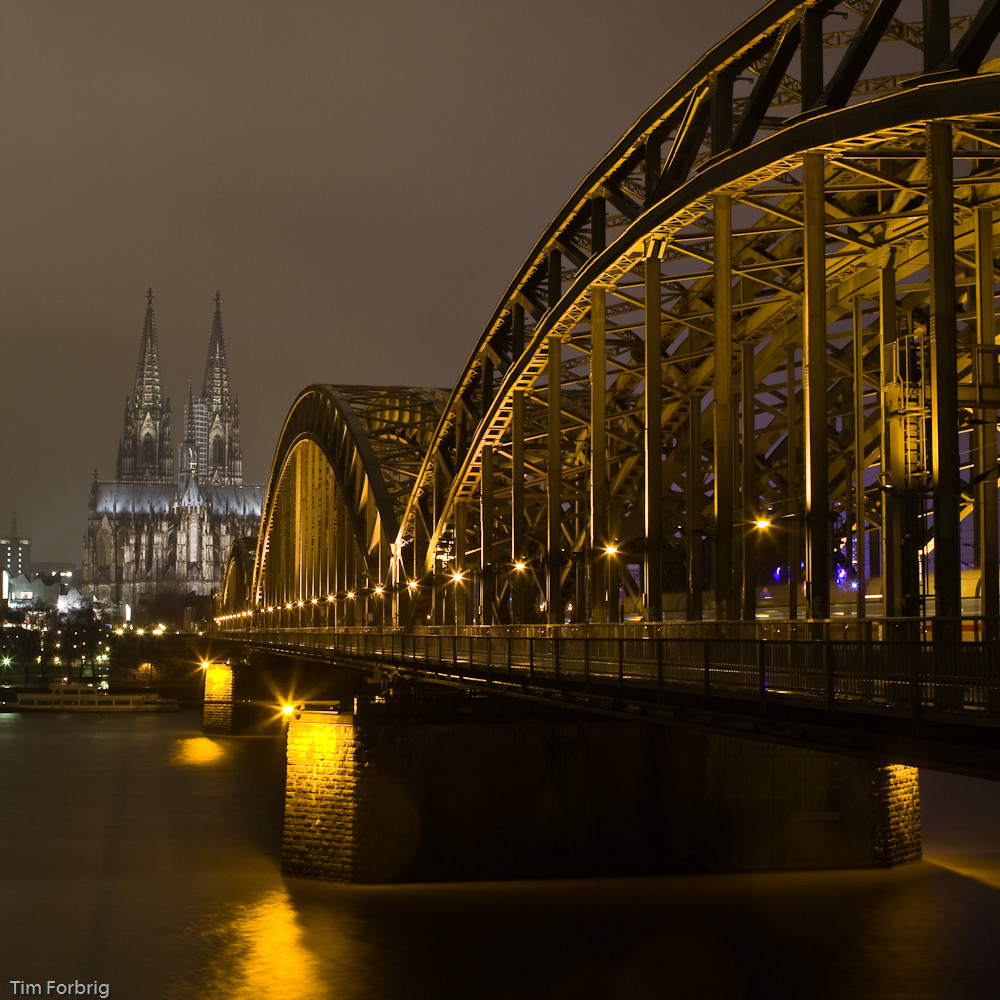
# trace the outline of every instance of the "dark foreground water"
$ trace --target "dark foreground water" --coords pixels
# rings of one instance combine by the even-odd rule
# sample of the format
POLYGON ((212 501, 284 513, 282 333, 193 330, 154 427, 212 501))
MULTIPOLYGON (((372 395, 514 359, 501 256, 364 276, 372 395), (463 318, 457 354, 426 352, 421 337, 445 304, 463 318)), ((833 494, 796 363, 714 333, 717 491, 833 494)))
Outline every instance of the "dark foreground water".
POLYGON ((351 887, 282 878, 279 873, 283 744, 272 738, 204 738, 195 712, 156 716, 0 716, 0 996, 74 996, 59 989, 75 982, 123 1000, 319 1000, 422 1000, 720 998, 897 998, 909 1000, 970 1000, 1000 997, 1000 785, 932 774, 923 775, 925 861, 898 870, 527 883, 351 887))

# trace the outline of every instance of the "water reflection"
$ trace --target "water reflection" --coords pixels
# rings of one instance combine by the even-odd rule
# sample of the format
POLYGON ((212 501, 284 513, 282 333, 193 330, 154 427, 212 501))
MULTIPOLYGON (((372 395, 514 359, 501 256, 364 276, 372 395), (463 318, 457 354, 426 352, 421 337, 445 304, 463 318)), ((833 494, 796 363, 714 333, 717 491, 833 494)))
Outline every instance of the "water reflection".
MULTIPOLYGON (((193 996, 211 997, 216 1000, 284 1000, 292 996, 299 1000, 317 1000, 337 994, 336 988, 324 971, 329 964, 338 965, 351 951, 351 936, 328 927, 322 938, 323 960, 319 960, 305 944, 303 929, 294 905, 285 888, 279 888, 264 893, 257 899, 192 927, 191 931, 208 949, 210 958, 196 980, 177 982, 165 996, 165 1000, 186 1000, 193 996)), ((350 995, 360 995, 358 983, 353 981, 350 995)))
POLYGON ((279 875, 284 755, 281 739, 201 736, 199 712, 166 715, 0 717, 0 802, 5 803, 5 866, 0 872, 0 981, 60 978, 112 982, 112 997, 170 1000, 697 1000, 701 998, 791 1000, 973 1000, 996 998, 1000 972, 994 937, 1000 922, 1000 785, 929 774, 924 782, 926 862, 889 870, 493 884, 346 886, 279 875))
POLYGON ((227 751, 218 741, 202 736, 177 739, 174 744, 171 756, 172 763, 182 765, 203 765, 217 762, 224 758, 227 751))
POLYGON ((974 880, 993 889, 1000 889, 1000 859, 994 858, 971 858, 960 856, 952 857, 938 855, 929 860, 934 864, 960 875, 974 880))

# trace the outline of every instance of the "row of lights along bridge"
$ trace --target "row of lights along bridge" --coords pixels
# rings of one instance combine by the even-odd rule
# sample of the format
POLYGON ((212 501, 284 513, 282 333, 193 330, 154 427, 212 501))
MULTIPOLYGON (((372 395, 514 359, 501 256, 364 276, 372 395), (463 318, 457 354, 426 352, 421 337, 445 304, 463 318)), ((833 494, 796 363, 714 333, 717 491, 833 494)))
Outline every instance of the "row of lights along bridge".
MULTIPOLYGON (((328 593, 325 598, 313 597, 308 601, 301 599, 281 605, 261 606, 254 610, 245 610, 215 617, 216 625, 245 618, 250 618, 255 614, 279 614, 283 611, 294 611, 308 606, 314 608, 323 605, 336 605, 337 601, 354 601, 369 594, 374 597, 381 598, 395 590, 399 592, 406 591, 412 598, 422 586, 418 580, 410 579, 404 586, 393 588, 380 583, 368 590, 357 591, 351 590, 341 593, 328 593)), ((469 577, 463 570, 456 568, 444 579, 457 586, 465 582, 469 577)), ((515 573, 523 573, 529 569, 528 561, 518 560, 509 566, 515 573)), ((605 555, 614 558, 620 551, 615 544, 608 544, 603 551, 605 555)), ((770 522, 758 521, 757 527, 765 527, 770 522)))

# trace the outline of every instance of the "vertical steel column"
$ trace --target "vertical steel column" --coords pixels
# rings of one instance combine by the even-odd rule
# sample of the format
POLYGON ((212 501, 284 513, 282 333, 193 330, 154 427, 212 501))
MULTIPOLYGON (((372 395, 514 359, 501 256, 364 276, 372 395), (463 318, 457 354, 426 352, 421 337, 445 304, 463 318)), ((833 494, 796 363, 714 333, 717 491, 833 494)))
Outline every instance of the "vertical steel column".
POLYGON ((732 137, 733 127, 733 92, 734 72, 728 67, 715 75, 711 81, 710 102, 710 120, 711 154, 715 156, 725 151, 732 137))
POLYGON ((464 584, 467 528, 468 514, 468 505, 465 500, 456 501, 454 514, 455 536, 453 559, 454 572, 452 580, 445 579, 445 588, 451 583, 454 593, 454 626, 465 625, 467 620, 466 605, 468 589, 464 584), (454 579, 454 573, 458 574, 463 579, 454 579))
POLYGON ((805 431, 806 600, 808 617, 813 620, 827 620, 830 612, 830 546, 827 373, 824 161, 821 153, 809 152, 803 156, 805 298, 803 340, 803 400, 805 431))
POLYGON ((607 558, 604 551, 608 538, 608 501, 606 411, 606 289, 602 286, 596 285, 591 287, 591 359, 590 384, 591 501, 588 568, 589 586, 590 620, 597 623, 607 622, 608 584, 607 558))
POLYGON ((592 255, 606 249, 606 206, 603 197, 591 198, 591 245, 592 255))
POLYGON ((756 464, 754 411, 755 381, 754 344, 745 341, 742 347, 742 443, 742 480, 741 484, 743 529, 742 612, 744 620, 756 621, 756 541, 758 529, 755 523, 760 516, 756 464))
MULTIPOLYGON (((547 621, 551 624, 562 624, 563 614, 561 597, 562 545, 561 410, 561 339, 551 336, 548 340, 548 415, 547 468, 548 472, 547 495, 547 545, 548 565, 546 589, 547 621)), ((563 255, 552 248, 548 253, 548 307, 553 310, 561 297, 562 283, 561 264, 563 255)))
POLYGON ((800 443, 798 401, 796 395, 796 346, 794 340, 789 340, 787 347, 786 369, 787 451, 788 526, 787 533, 789 618, 795 620, 798 615, 798 601, 801 584, 800 564, 801 498, 801 482, 798 462, 800 443))
POLYGON ((645 262, 645 387, 644 410, 645 434, 645 497, 644 510, 646 538, 644 584, 648 620, 657 622, 662 620, 663 603, 662 586, 662 415, 662 342, 660 258, 648 255, 645 262))
POLYGON ((495 492, 493 450, 493 445, 485 445, 482 452, 480 490, 480 598, 479 621, 485 625, 495 624, 494 610, 496 587, 496 576, 493 551, 494 539, 494 500, 495 492))
POLYGON ((324 564, 324 598, 331 593, 332 589, 334 546, 334 540, 337 527, 336 516, 336 479, 330 468, 326 466, 325 473, 325 499, 324 503, 325 513, 324 564))
POLYGON ((343 492, 338 489, 338 510, 337 514, 338 524, 337 555, 336 562, 337 578, 334 614, 334 626, 343 626, 346 622, 346 609, 342 605, 345 599, 343 595, 349 590, 347 559, 347 551, 349 544, 349 525, 345 498, 343 492))
POLYGON ((702 514, 705 500, 703 491, 701 395, 691 384, 699 364, 698 355, 701 349, 701 334, 692 326, 689 330, 689 341, 692 357, 688 372, 689 385, 688 404, 688 444, 686 478, 686 517, 688 589, 687 598, 687 620, 701 620, 703 616, 703 561, 702 514))
POLYGON ((548 251, 547 259, 548 265, 548 308, 554 307, 561 297, 562 279, 561 266, 562 254, 558 251, 554 249, 548 251))
POLYGON ((305 523, 303 497, 304 485, 303 450, 299 448, 294 451, 294 466, 295 474, 294 497, 295 516, 294 523, 295 536, 294 551, 294 593, 293 600, 297 601, 303 599, 304 579, 303 581, 305 539, 304 535, 305 523))
MULTIPOLYGON (((480 624, 494 624, 494 612, 496 577, 493 552, 495 487, 492 445, 483 445, 481 464, 479 521, 480 553, 479 584, 476 595, 478 608, 474 617, 480 624)), ((494 391, 494 363, 487 357, 483 362, 482 373, 482 395, 481 418, 485 419, 493 401, 494 391)))
POLYGON ((822 95, 824 78, 823 53, 823 26, 824 10, 809 7, 802 15, 800 52, 801 72, 801 105, 803 110, 808 108, 822 95))
POLYGON ((647 207, 652 204, 659 179, 661 170, 661 144, 659 139, 655 134, 648 137, 644 149, 644 203, 647 207))
POLYGON ((923 30, 924 72, 932 72, 940 66, 950 53, 950 0, 923 0, 923 30))
POLYGON ((561 420, 561 338, 555 334, 547 338, 548 362, 548 378, 547 401, 548 410, 547 433, 547 571, 546 581, 547 620, 549 624, 558 624, 562 622, 561 581, 562 515, 561 420))
POLYGON ((733 380, 731 237, 731 196, 717 193, 714 208, 714 310, 715 328, 714 351, 714 431, 715 583, 716 614, 717 620, 730 620, 734 617, 733 552, 734 512, 733 380))
MULTIPOLYGON (((344 501, 345 518, 344 547, 345 585, 348 593, 356 593, 358 589, 357 582, 357 543, 354 532, 353 519, 349 518, 345 496, 344 501)), ((356 598, 345 597, 344 612, 344 626, 351 626, 356 624, 356 617, 355 612, 356 598)))
POLYGON ((889 396, 896 391, 893 384, 897 335, 895 284, 895 273, 891 251, 889 257, 880 270, 879 302, 880 386, 881 414, 881 463, 883 471, 881 501, 882 586, 884 617, 899 616, 902 587, 901 568, 905 559, 901 550, 902 530, 897 490, 902 491, 906 486, 905 468, 899 466, 894 453, 904 448, 901 440, 894 445, 895 429, 898 419, 893 419, 895 405, 889 396))
MULTIPOLYGON (((524 475, 525 467, 524 444, 525 403, 523 390, 515 390, 512 395, 511 447, 512 451, 511 470, 511 562, 527 561, 526 541, 524 475)), ((511 577, 512 601, 511 610, 513 621, 521 623, 527 621, 527 595, 531 580, 530 574, 513 569, 511 577)), ((512 358, 515 362, 524 352, 525 340, 523 307, 515 304, 512 308, 512 358)))
MULTIPOLYGON (((985 641, 993 643, 1000 641, 1000 581, 997 576, 1000 565, 1000 543, 998 539, 997 422, 998 413, 995 406, 985 405, 978 414, 975 471, 977 486, 976 507, 979 519, 981 594, 985 641)), ((976 261, 977 353, 979 362, 976 367, 981 396, 988 404, 996 395, 998 384, 995 308, 995 290, 993 240, 993 209, 987 205, 976 209, 975 223, 976 261)))
POLYGON ((952 132, 949 122, 935 121, 927 125, 927 163, 928 169, 931 373, 932 475, 933 485, 935 618, 940 620, 934 635, 953 640, 958 639, 957 624, 961 614, 959 520, 960 516, 960 489, 958 435, 958 394, 953 193, 952 132))
POLYGON ((309 480, 310 500, 310 513, 312 525, 311 554, 310 552, 311 565, 309 594, 310 600, 318 595, 320 588, 322 517, 323 512, 321 503, 320 482, 321 468, 320 464, 322 456, 318 448, 310 446, 311 464, 309 480))
POLYGON ((854 379, 853 392, 854 414, 854 484, 853 499, 854 543, 856 567, 856 613, 859 620, 866 616, 865 595, 867 574, 866 569, 865 531, 866 521, 864 473, 865 467, 864 445, 865 435, 864 402, 864 341, 862 299, 860 295, 854 298, 853 321, 853 369, 854 379))

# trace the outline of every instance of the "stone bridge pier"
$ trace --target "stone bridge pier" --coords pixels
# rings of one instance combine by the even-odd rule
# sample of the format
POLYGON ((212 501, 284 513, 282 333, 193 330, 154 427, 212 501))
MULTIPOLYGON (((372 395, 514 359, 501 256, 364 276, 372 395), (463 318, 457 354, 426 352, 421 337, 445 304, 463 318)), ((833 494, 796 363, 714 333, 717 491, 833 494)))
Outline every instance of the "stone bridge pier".
POLYGON ((895 865, 921 857, 917 769, 681 728, 510 710, 434 701, 408 706, 346 703, 343 711, 297 711, 288 723, 286 791, 282 868, 284 874, 356 883, 639 875, 895 865))

